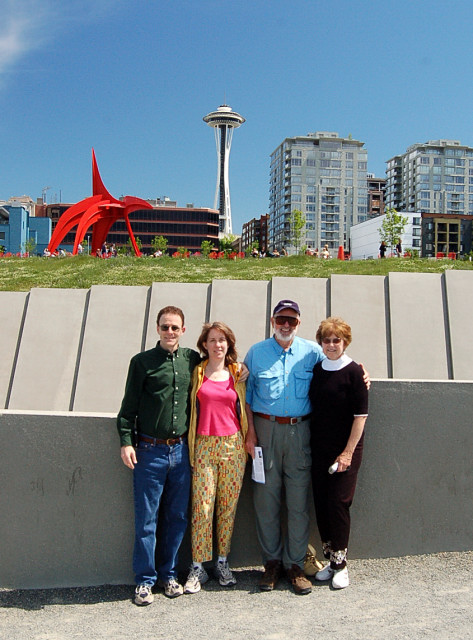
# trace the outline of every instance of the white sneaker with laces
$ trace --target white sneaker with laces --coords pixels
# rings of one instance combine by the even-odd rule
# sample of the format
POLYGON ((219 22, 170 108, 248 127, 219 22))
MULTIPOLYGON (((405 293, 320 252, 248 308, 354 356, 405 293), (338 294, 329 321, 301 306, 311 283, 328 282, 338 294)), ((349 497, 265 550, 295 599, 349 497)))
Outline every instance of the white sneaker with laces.
POLYGON ((318 571, 315 575, 315 579, 318 581, 324 581, 329 580, 333 576, 335 572, 336 571, 333 570, 329 562, 329 564, 325 566, 322 570, 318 571))
POLYGON ((193 594, 199 592, 202 584, 204 584, 208 581, 209 577, 207 573, 203 567, 202 568, 192 565, 191 565, 187 580, 184 586, 184 593, 189 594, 193 594))
POLYGON ((347 565, 342 569, 334 571, 332 582, 332 587, 336 589, 341 589, 345 588, 349 586, 349 579, 347 565))
POLYGON ((236 579, 234 575, 229 567, 228 562, 224 562, 218 561, 215 566, 215 574, 218 579, 221 586, 232 586, 236 584, 236 579))
POLYGON ((165 595, 170 598, 174 598, 179 596, 183 594, 183 587, 179 584, 175 578, 171 578, 167 581, 161 581, 160 584, 164 589, 165 595))
POLYGON ((134 603, 140 606, 150 605, 154 600, 154 596, 152 592, 152 586, 148 584, 141 584, 136 586, 135 592, 134 603))

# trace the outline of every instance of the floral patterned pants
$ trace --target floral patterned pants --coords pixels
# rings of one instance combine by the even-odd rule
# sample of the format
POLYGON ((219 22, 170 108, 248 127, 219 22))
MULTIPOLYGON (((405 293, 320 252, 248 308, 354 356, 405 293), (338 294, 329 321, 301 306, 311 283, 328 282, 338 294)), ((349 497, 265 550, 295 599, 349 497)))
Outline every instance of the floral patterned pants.
POLYGON ((195 449, 192 483, 192 558, 194 562, 205 562, 212 560, 213 536, 212 538, 214 510, 216 517, 216 530, 218 555, 227 556, 230 551, 235 515, 244 475, 247 458, 241 432, 228 436, 211 436, 197 435, 195 449))

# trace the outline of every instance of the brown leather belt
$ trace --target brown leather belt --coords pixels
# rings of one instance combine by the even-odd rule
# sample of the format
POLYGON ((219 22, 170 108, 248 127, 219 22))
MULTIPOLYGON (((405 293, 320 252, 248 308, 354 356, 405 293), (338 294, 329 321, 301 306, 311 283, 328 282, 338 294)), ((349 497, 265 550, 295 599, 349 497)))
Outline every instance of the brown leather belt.
POLYGON ((165 439, 160 439, 148 437, 147 436, 139 435, 139 440, 145 442, 155 445, 158 444, 171 446, 183 442, 186 438, 183 436, 175 438, 165 439))
POLYGON ((310 419, 310 413, 304 416, 298 417, 285 417, 273 416, 266 414, 255 412, 255 415, 270 421, 275 421, 280 424, 290 424, 292 425, 310 419))

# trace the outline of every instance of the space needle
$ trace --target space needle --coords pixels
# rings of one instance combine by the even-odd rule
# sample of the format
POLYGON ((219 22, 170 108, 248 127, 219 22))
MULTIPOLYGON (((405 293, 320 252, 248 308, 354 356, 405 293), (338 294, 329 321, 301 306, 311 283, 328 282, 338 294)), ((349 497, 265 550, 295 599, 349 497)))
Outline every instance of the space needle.
POLYGON ((245 122, 245 118, 233 111, 230 106, 223 104, 217 110, 206 115, 203 119, 208 125, 214 128, 218 162, 217 179, 214 203, 214 209, 218 209, 220 214, 219 221, 219 236, 232 234, 232 224, 229 185, 229 158, 231 146, 233 130, 245 122))

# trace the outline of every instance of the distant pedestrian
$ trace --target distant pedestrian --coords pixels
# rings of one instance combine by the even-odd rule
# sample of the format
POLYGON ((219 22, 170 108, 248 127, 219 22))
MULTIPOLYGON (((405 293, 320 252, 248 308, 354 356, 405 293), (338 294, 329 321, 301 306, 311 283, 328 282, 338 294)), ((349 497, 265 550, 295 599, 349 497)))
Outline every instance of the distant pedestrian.
POLYGON ((398 242, 396 245, 396 251, 397 257, 402 257, 402 247, 401 240, 399 237, 398 242))
POLYGON ((385 241, 382 241, 380 246, 379 249, 380 258, 385 258, 385 255, 387 248, 385 241))

